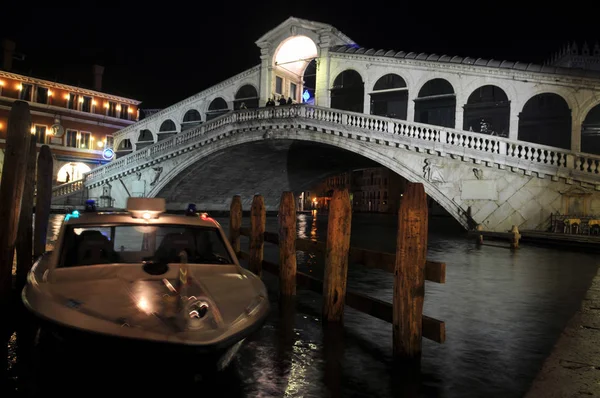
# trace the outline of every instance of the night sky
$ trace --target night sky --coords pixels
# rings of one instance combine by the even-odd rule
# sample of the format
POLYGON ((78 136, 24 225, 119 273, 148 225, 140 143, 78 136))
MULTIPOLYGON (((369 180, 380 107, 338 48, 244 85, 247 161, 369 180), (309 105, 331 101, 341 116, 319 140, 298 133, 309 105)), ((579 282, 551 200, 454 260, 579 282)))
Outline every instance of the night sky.
POLYGON ((110 2, 87 1, 70 5, 57 1, 53 7, 35 7, 22 1, 15 1, 16 5, 4 7, 0 32, 17 43, 16 52, 27 55, 23 61, 14 60, 13 71, 84 87, 92 87, 91 65, 97 63, 105 66, 103 91, 143 101, 142 108, 163 108, 259 63, 259 51, 254 43, 260 36, 292 16, 331 24, 363 47, 500 59, 541 63, 567 41, 586 41, 593 45, 600 37, 594 13, 572 7, 565 3, 540 9, 520 3, 483 2, 456 7, 457 2, 445 2, 445 7, 436 6, 434 2, 418 1, 416 5, 398 1, 378 4, 374 1, 359 2, 355 0, 340 3, 303 1, 297 2, 286 1, 272 2, 251 1, 241 8, 231 1, 218 1, 213 6, 210 1, 180 2, 120 2, 114 7, 106 7, 110 2), (372 9, 366 9, 359 4, 369 5, 372 9), (388 4, 397 4, 396 10, 388 4))

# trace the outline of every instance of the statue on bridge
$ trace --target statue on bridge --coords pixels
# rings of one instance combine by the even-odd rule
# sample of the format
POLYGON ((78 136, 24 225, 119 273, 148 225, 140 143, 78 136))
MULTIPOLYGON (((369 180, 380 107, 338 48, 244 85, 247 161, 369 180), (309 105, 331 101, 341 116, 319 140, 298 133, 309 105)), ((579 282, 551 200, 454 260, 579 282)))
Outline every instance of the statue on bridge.
POLYGON ((152 169, 156 172, 155 176, 153 180, 150 184, 152 186, 154 186, 158 181, 161 174, 163 170, 163 167, 153 167, 152 169))

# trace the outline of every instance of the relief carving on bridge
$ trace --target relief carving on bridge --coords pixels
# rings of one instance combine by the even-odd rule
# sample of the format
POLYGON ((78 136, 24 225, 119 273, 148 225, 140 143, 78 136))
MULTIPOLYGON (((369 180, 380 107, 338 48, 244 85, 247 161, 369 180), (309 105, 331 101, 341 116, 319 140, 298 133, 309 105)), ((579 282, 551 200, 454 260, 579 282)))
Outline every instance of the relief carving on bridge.
POLYGON ((436 183, 445 183, 445 180, 441 172, 441 168, 439 164, 436 163, 438 159, 434 158, 429 158, 424 160, 425 165, 423 168, 423 175, 425 179, 429 182, 436 183))
POLYGON ((132 196, 135 197, 145 197, 146 185, 146 181, 141 178, 142 174, 139 170, 137 173, 136 171, 136 177, 132 184, 132 196))
POLYGON ((473 170, 475 177, 479 180, 483 179, 483 170, 479 168, 473 168, 473 170))
POLYGON ((154 186, 158 181, 161 174, 163 170, 163 167, 154 167, 152 169, 155 171, 155 175, 153 181, 149 184, 152 186, 154 186))

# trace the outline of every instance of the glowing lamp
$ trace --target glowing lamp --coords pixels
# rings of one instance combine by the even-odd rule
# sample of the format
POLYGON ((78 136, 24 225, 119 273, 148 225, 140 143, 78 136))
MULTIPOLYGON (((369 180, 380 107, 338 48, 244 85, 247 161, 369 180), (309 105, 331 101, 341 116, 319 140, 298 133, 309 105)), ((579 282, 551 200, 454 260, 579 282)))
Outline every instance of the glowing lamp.
POLYGON ((102 148, 104 146, 104 142, 102 141, 98 141, 97 144, 98 147, 102 148))
POLYGON ((50 90, 47 91, 47 96, 50 97, 53 95, 53 92, 50 90))
POLYGON ((21 91, 23 88, 22 84, 17 84, 16 89, 17 87, 17 90, 21 91))
POLYGON ((302 93, 302 97, 304 101, 304 102, 308 102, 308 101, 310 98, 310 92, 309 94, 308 90, 305 90, 303 94, 302 93))
POLYGON ((0 87, 3 87, 5 85, 4 81, 1 81, 0 79, 0 87))
POLYGON ((71 99, 70 98, 70 93, 69 95, 68 93, 64 95, 64 98, 67 100, 71 99))
POLYGON ((35 126, 32 126, 30 130, 31 134, 35 134, 36 132, 35 126))
POLYGON ((128 108, 128 113, 133 113, 133 109, 132 108, 128 108))
POLYGON ((92 105, 94 106, 98 105, 97 104, 96 100, 92 100, 92 105))
POLYGON ((79 103, 83 103, 84 102, 84 98, 82 97, 79 98, 79 103))
POLYGON ((109 103, 107 102, 105 102, 104 107, 108 109, 109 107, 109 103))
POLYGON ((121 110, 121 105, 119 104, 117 105, 116 106, 116 110, 119 111, 121 110))
POLYGON ((133 218, 140 218, 147 220, 159 218, 160 214, 166 212, 166 203, 164 198, 143 198, 131 197, 127 199, 127 210, 133 218))

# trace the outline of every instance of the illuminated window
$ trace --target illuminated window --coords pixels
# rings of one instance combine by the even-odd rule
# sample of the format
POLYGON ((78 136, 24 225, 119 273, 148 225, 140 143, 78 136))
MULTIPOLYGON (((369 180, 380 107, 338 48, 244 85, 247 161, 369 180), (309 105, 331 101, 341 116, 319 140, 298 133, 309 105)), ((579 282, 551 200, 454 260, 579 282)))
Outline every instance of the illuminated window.
POLYGON ((297 101, 297 85, 294 83, 290 83, 290 91, 289 96, 293 99, 291 100, 297 101))
POLYGON ((107 111, 107 115, 111 117, 117 117, 117 113, 116 109, 117 105, 115 102, 109 102, 109 106, 107 111))
POLYGON ((20 90, 19 97, 20 100, 29 101, 33 100, 32 99, 33 88, 31 84, 21 84, 22 89, 20 90))
POLYGON ((283 84, 283 80, 281 77, 277 76, 276 75, 275 89, 275 93, 278 94, 283 94, 283 89, 282 91, 283 84))
POLYGON ((91 112, 92 100, 92 98, 87 96, 83 96, 83 102, 81 102, 81 109, 79 110, 86 112, 91 112))
POLYGON ((78 147, 82 149, 86 149, 90 148, 90 141, 91 133, 89 132, 80 132, 79 142, 79 146, 78 147))
POLYGON ((36 143, 42 144, 46 144, 47 143, 46 136, 47 127, 42 125, 35 125, 35 137, 36 143))
POLYGON ((40 86, 36 87, 36 101, 37 103, 46 104, 48 103, 48 89, 44 87, 38 87, 40 86))
POLYGON ((78 108, 78 95, 73 93, 70 93, 68 98, 67 101, 67 108, 70 109, 77 110, 78 108))
POLYGON ((129 109, 128 105, 123 105, 125 104, 121 105, 120 118, 123 119, 128 120, 129 118, 129 109))
POLYGON ((78 147, 77 142, 77 136, 78 132, 77 130, 67 129, 66 132, 66 138, 65 145, 68 147, 76 148, 78 147))

